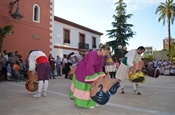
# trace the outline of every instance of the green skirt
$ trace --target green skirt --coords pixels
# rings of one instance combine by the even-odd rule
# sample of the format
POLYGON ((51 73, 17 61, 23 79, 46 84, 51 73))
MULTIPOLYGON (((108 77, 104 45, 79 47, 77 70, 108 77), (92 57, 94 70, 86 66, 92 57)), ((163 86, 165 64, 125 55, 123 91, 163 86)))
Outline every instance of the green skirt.
POLYGON ((85 108, 89 108, 93 106, 96 106, 96 102, 91 99, 90 94, 91 85, 89 84, 78 81, 74 75, 72 81, 72 82, 70 90, 70 94, 69 95, 70 99, 73 99, 76 106, 85 108))

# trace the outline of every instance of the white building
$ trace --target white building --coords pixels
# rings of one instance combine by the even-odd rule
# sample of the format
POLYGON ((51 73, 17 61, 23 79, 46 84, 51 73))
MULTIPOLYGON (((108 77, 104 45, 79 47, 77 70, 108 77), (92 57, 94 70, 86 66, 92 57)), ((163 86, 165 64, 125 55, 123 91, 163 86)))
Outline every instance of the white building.
POLYGON ((54 16, 54 20, 53 35, 51 42, 52 43, 51 47, 52 51, 51 54, 52 52, 53 57, 55 57, 58 55, 62 58, 65 53, 66 55, 72 52, 78 53, 83 54, 81 53, 85 53, 90 49, 98 49, 98 47, 100 43, 100 38, 103 33, 99 32, 83 26, 67 20, 61 18, 56 16, 54 16))
POLYGON ((147 56, 148 55, 153 55, 153 52, 158 50, 152 46, 146 46, 145 49, 145 53, 144 51, 143 57, 147 56))

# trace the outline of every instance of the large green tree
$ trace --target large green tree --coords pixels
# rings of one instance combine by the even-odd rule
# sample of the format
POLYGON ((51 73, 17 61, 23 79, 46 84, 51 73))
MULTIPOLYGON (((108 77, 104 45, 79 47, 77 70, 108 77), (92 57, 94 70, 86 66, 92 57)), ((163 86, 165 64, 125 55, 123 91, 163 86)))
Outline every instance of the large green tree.
POLYGON ((174 23, 175 13, 175 5, 174 0, 166 0, 165 3, 161 3, 157 8, 155 13, 157 14, 158 12, 160 16, 158 19, 159 23, 162 19, 163 21, 163 25, 165 25, 165 21, 167 21, 168 25, 168 33, 169 47, 169 54, 171 50, 171 32, 170 27, 171 29, 170 25, 174 23))
POLYGON ((12 30, 13 26, 11 25, 6 25, 8 26, 0 27, 0 51, 2 51, 2 48, 3 40, 7 34, 13 33, 12 32, 12 30))
POLYGON ((118 53, 117 49, 118 45, 120 45, 124 46, 128 45, 128 41, 130 37, 131 39, 135 34, 136 33, 131 30, 131 29, 133 26, 133 24, 129 24, 127 23, 127 19, 130 19, 133 14, 127 14, 126 11, 126 7, 127 7, 126 3, 123 2, 123 0, 117 0, 119 1, 115 3, 116 7, 115 10, 116 14, 114 16, 113 14, 114 21, 112 23, 112 27, 114 27, 110 30, 107 30, 107 35, 110 39, 111 38, 115 39, 109 42, 107 42, 108 45, 112 47, 112 51, 115 51, 115 55, 117 56, 117 51, 118 53))

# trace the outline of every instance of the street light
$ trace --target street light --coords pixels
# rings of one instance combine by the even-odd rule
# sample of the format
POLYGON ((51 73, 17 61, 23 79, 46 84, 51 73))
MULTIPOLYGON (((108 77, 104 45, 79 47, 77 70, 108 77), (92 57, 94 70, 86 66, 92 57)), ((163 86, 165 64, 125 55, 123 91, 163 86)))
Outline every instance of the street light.
POLYGON ((118 45, 118 49, 122 50, 120 49, 122 49, 122 45, 118 45))
POLYGON ((121 56, 123 59, 124 54, 127 49, 127 47, 126 46, 118 45, 118 48, 121 52, 121 56))

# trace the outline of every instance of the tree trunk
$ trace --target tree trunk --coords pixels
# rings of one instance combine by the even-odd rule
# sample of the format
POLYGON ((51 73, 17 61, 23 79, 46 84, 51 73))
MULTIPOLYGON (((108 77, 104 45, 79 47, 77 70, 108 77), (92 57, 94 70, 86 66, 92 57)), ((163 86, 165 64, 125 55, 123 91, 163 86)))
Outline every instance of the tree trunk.
POLYGON ((168 18, 168 35, 169 47, 169 51, 168 49, 169 53, 169 59, 170 61, 170 57, 171 45, 171 38, 170 25, 170 18, 168 18))

